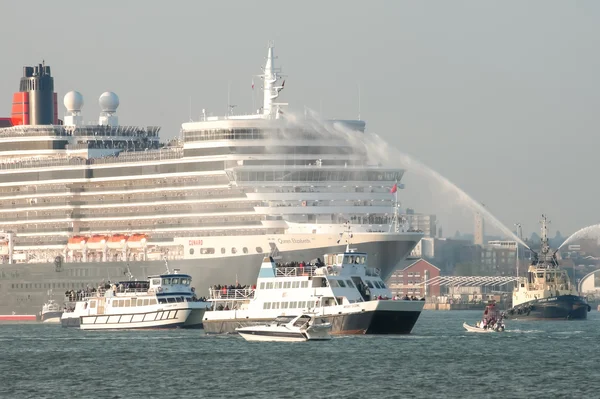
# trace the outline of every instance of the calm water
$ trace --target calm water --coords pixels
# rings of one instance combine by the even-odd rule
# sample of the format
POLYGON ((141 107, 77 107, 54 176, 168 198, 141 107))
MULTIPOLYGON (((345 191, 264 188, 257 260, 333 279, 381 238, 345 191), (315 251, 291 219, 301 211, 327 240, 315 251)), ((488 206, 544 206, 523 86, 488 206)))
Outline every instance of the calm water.
POLYGON ((600 313, 593 311, 587 321, 572 322, 508 321, 505 334, 477 334, 464 332, 462 321, 474 322, 482 312, 429 312, 422 314, 412 335, 393 337, 360 336, 335 338, 329 342, 287 343, 250 343, 237 336, 205 336, 201 330, 90 332, 62 328, 56 325, 24 324, 0 324, 0 397, 13 398, 138 398, 157 397, 170 398, 229 397, 252 398, 519 398, 600 398, 600 313))

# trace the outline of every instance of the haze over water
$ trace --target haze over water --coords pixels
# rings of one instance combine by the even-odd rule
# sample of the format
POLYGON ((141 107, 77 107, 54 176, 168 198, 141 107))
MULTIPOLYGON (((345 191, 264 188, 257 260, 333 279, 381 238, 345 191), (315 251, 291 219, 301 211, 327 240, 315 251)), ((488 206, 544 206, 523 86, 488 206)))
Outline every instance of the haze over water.
POLYGON ((595 311, 589 314, 589 320, 580 322, 557 322, 509 321, 506 333, 490 334, 466 333, 462 327, 463 321, 474 322, 482 313, 478 311, 424 311, 412 334, 407 336, 360 336, 336 337, 328 342, 284 343, 250 343, 237 336, 205 336, 202 331, 171 330, 167 331, 147 331, 89 332, 52 325, 2 325, 0 329, 0 398, 67 398, 71 397, 128 398, 168 397, 173 398, 394 398, 574 398, 595 397, 600 387, 600 371, 592 354, 600 351, 600 315, 595 311))

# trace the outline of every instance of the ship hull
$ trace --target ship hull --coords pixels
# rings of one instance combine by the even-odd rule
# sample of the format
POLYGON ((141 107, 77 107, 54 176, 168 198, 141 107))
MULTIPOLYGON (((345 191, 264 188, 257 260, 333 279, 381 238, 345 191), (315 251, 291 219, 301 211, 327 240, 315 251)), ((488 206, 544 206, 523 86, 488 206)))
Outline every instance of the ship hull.
MULTIPOLYGON (((330 335, 375 335, 410 334, 419 317, 424 305, 423 301, 398 301, 385 300, 381 301, 371 301, 354 305, 360 307, 360 311, 344 313, 343 309, 349 309, 342 306, 338 307, 341 311, 334 314, 323 314, 319 311, 315 312, 325 321, 331 324, 330 335)), ((243 317, 242 311, 238 313, 238 318, 218 318, 224 311, 214 311, 206 313, 203 325, 206 334, 227 334, 236 332, 236 328, 262 325, 272 321, 274 317, 264 318, 243 317)))
POLYGON ((52 311, 48 312, 42 313, 41 317, 41 321, 45 323, 60 323, 61 317, 63 312, 61 311, 52 311))
POLYGON ((506 318, 511 319, 551 320, 586 320, 590 307, 584 299, 578 296, 572 295, 560 295, 531 301, 518 305, 510 309, 506 313, 506 318))
MULTIPOLYGON (((36 315, 40 306, 48 299, 47 290, 54 290, 57 300, 64 300, 64 291, 83 289, 87 286, 95 287, 102 281, 116 281, 126 278, 127 266, 135 278, 143 279, 150 275, 163 273, 165 269, 165 261, 133 261, 129 262, 84 262, 64 263, 58 271, 53 263, 0 264, 0 276, 5 278, 0 287, 0 315, 13 313, 36 315)), ((265 254, 246 254, 237 256, 168 260, 169 269, 178 269, 191 276, 198 296, 208 296, 208 287, 218 284, 224 285, 236 283, 251 285, 256 281, 259 269, 265 254)), ((399 237, 399 235, 380 233, 370 241, 358 242, 352 245, 361 251, 369 253, 369 265, 380 269, 382 279, 387 279, 399 264, 410 252, 421 238, 419 234, 415 238, 399 237)), ((326 253, 336 253, 344 250, 345 244, 325 244, 321 246, 294 250, 280 247, 278 262, 306 261, 322 257, 326 253)), ((244 237, 237 237, 243 243, 244 237)))

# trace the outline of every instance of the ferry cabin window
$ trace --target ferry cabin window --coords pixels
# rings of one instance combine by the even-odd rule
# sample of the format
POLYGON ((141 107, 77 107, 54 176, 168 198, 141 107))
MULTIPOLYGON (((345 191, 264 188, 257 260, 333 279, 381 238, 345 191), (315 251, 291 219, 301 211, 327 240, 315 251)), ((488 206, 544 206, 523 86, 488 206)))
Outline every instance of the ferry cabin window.
POLYGON ((247 247, 243 247, 243 253, 246 254, 248 253, 248 248, 247 247))
POLYGON ((193 255, 194 253, 194 248, 190 248, 189 251, 190 255, 193 255))
POLYGON ((128 298, 128 300, 125 300, 124 303, 124 307, 129 307, 131 306, 131 302, 128 298))
POLYGON ((302 301, 299 303, 299 307, 302 308, 306 308, 307 303, 306 301, 302 301))
MULTIPOLYGON (((366 283, 369 288, 374 288, 373 284, 370 282, 372 281, 366 280, 366 283)), ((409 284, 411 283, 410 281, 409 284)))
POLYGON ((282 302, 281 304, 281 308, 283 309, 287 309, 289 304, 288 302, 282 302))
POLYGON ((290 304, 290 308, 297 308, 297 301, 291 301, 290 304))
POLYGON ((221 254, 225 254, 226 253, 226 249, 225 248, 221 248, 221 254))
POLYGON ((266 289, 273 289, 273 284, 272 282, 268 282, 267 284, 266 282, 266 289))
POLYGON ((299 283, 301 282, 297 281, 293 281, 292 284, 292 288, 299 288, 299 283))
POLYGON ((157 279, 152 279, 152 285, 156 285, 154 286, 160 285, 161 281, 161 279, 155 278, 157 279))
POLYGON ((354 288, 354 285, 351 280, 346 280, 347 286, 351 288, 354 288))
POLYGON ((260 247, 256 247, 256 252, 260 254, 261 253, 263 253, 263 249, 260 247))
POLYGON ((334 279, 330 279, 332 280, 329 280, 330 285, 332 288, 339 287, 338 281, 334 279))
POLYGON ((274 302, 272 308, 275 309, 279 309, 279 304, 280 306, 279 302, 274 302))
POLYGON ((346 286, 344 281, 342 280, 338 280, 339 286, 345 288, 346 286))
POLYGON ((286 281, 284 284, 284 288, 287 289, 291 288, 291 283, 290 281, 286 281))
POLYGON ((308 281, 301 281, 301 288, 308 288, 308 281))
POLYGON ((262 289, 260 290, 265 289, 265 283, 263 282, 261 282, 259 288, 262 289))
POLYGON ((379 282, 381 288, 383 289, 387 288, 384 282, 382 281, 379 282))
POLYGON ((189 283, 187 279, 186 278, 182 278, 180 281, 180 284, 184 285, 188 285, 189 283))
POLYGON ((381 288, 378 282, 377 281, 373 281, 374 286, 377 288, 381 288))
POLYGON ((271 303, 269 302, 265 302, 263 305, 263 309, 271 309, 271 303))
POLYGON ((283 288, 283 282, 277 282, 276 284, 276 288, 279 289, 283 288))
POLYGON ((157 303, 156 298, 153 298, 149 300, 148 299, 144 299, 144 305, 148 305, 148 304, 152 305, 156 305, 157 303))
POLYGON ((343 255, 338 255, 337 258, 337 264, 341 264, 343 259, 343 255))
POLYGON ((215 249, 213 248, 201 248, 200 252, 202 253, 200 254, 213 254, 215 253, 215 249))
POLYGON ((232 247, 231 252, 233 254, 237 253, 237 252, 236 248, 232 247))
POLYGON ((90 307, 91 309, 96 308, 96 301, 91 301, 90 303, 90 307))
POLYGON ((163 278, 162 281, 162 285, 170 285, 171 283, 171 278, 163 278))

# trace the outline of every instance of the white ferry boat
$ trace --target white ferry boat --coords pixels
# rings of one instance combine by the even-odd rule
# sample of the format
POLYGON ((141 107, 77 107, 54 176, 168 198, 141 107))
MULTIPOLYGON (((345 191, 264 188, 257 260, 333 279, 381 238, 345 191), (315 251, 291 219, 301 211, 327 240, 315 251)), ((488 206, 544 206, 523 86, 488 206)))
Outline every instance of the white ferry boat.
POLYGON ((54 300, 50 299, 43 305, 42 310, 40 314, 40 320, 44 323, 60 323, 61 317, 63 312, 63 308, 54 300))
POLYGON ((126 281, 114 284, 108 284, 82 296, 81 300, 75 302, 75 307, 64 312, 61 319, 63 327, 79 327, 83 330, 162 328, 201 328, 203 316, 209 304, 196 298, 195 291, 190 285, 192 280, 190 275, 175 272, 149 277, 147 281, 126 281))
POLYGON ((237 328, 235 331, 247 341, 270 341, 293 342, 298 342, 314 340, 330 340, 332 336, 328 333, 331 328, 331 324, 324 321, 317 315, 310 313, 305 313, 298 316, 281 316, 267 324, 237 328))
POLYGON ((332 326, 332 334, 407 334, 411 332, 424 306, 424 301, 413 301, 394 298, 381 277, 379 269, 367 267, 367 253, 353 251, 348 248, 344 253, 325 254, 324 262, 319 259, 312 264, 301 262, 285 265, 277 264, 272 257, 265 257, 260 269, 256 285, 250 288, 228 287, 211 287, 209 300, 212 304, 211 310, 205 313, 203 326, 207 334, 232 333, 238 328, 265 323, 279 316, 296 315, 300 312, 312 312, 328 321, 332 326))
MULTIPOLYGON (((364 141, 365 122, 360 120, 319 121, 312 118, 292 118, 282 113, 282 103, 276 102, 284 86, 270 46, 262 77, 264 100, 258 114, 215 117, 206 112, 200 121, 183 123, 179 139, 161 144, 157 126, 121 126, 118 120, 119 97, 113 92, 102 93, 99 100, 102 111, 96 123, 83 123, 83 95, 73 90, 64 96, 66 115, 59 121, 57 99, 49 65, 25 66, 19 90, 13 97, 12 117, 0 120, 0 313, 37 313, 47 291, 79 290, 104 278, 123 276, 127 263, 135 275, 161 274, 164 258, 199 281, 212 285, 238 277, 241 281, 253 281, 263 257, 270 255, 284 263, 302 256, 314 258, 328 252, 343 251, 337 240, 345 222, 353 225, 354 242, 371 255, 370 264, 380 269, 384 280, 424 235, 405 222, 396 197, 389 192, 402 188, 403 169, 378 166, 369 160, 364 141)), ((414 220, 419 215, 411 214, 405 220, 414 220)))

